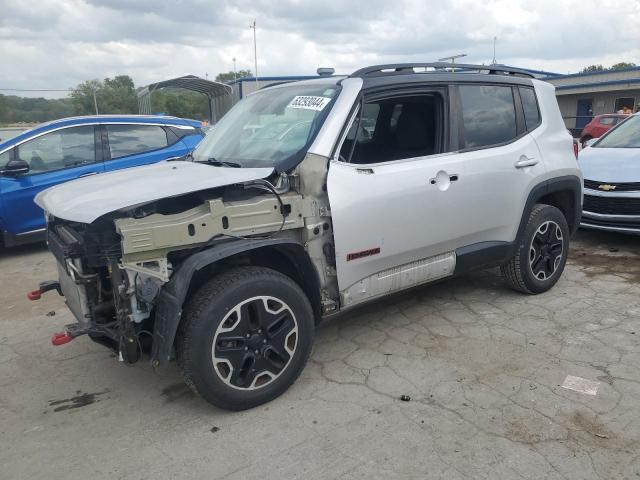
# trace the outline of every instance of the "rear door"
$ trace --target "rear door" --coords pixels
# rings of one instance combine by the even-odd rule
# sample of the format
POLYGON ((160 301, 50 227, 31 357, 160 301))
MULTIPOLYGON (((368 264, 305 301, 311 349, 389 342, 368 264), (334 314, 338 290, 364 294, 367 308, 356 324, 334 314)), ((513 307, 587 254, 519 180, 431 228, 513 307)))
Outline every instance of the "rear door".
POLYGON ((108 171, 153 163, 186 155, 190 150, 169 127, 160 125, 140 124, 106 124, 102 126, 103 136, 105 140, 105 169, 108 171))
POLYGON ((544 176, 545 168, 535 140, 527 131, 523 107, 525 103, 531 131, 540 124, 540 116, 533 88, 507 85, 471 83, 452 87, 458 104, 456 111, 460 127, 458 159, 465 165, 465 180, 464 185, 466 204, 459 214, 465 216, 466 246, 475 245, 481 249, 483 242, 512 242, 515 238, 528 193, 534 183, 544 176))
POLYGON ((95 147, 99 140, 94 125, 85 125, 65 128, 49 132, 24 142, 15 147, 12 153, 16 158, 26 161, 31 169, 27 174, 16 176, 0 176, 0 190, 4 212, 5 228, 12 234, 20 234, 38 230, 44 228, 45 224, 43 212, 33 201, 36 194, 45 189, 67 181, 102 172, 104 168, 101 159, 101 149, 95 147))
POLYGON ((337 273, 343 304, 347 306, 400 289, 452 274, 455 263, 454 249, 464 242, 465 204, 463 192, 465 172, 459 156, 449 152, 448 95, 445 87, 419 92, 394 92, 365 98, 359 113, 355 115, 348 133, 329 168, 328 189, 334 231, 337 273))

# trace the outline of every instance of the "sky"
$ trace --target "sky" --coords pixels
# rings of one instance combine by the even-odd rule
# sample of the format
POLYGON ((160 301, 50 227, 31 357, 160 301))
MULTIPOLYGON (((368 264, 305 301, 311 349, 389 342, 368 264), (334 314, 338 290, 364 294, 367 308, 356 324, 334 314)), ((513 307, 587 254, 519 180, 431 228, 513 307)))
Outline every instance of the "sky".
POLYGON ((586 65, 597 64, 609 65, 622 61, 640 63, 640 0, 384 0, 353 1, 341 0, 56 0, 0 0, 0 93, 35 96, 60 97, 66 93, 18 93, 2 89, 68 89, 87 79, 100 79, 122 74, 130 75, 138 86, 165 79, 190 74, 212 78, 219 72, 233 70, 233 58, 237 58, 237 69, 254 69, 253 32, 248 26, 256 19, 258 70, 259 75, 313 75, 318 67, 334 67, 337 73, 349 73, 360 67, 383 63, 436 61, 440 57, 464 53, 468 63, 491 63, 493 55, 493 40, 496 36, 496 59, 498 63, 563 73, 576 72, 586 65))

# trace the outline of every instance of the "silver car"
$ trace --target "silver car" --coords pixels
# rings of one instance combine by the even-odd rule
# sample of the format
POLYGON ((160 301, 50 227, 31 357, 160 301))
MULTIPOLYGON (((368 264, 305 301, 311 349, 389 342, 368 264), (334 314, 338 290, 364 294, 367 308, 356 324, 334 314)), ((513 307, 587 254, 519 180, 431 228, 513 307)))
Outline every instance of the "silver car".
POLYGON ((579 156, 579 162, 584 178, 584 199, 581 226, 586 228, 636 234, 640 234, 640 115, 635 114, 582 151, 579 156))
POLYGON ((59 280, 43 284, 29 296, 36 300, 44 290, 59 290, 77 319, 51 341, 58 346, 82 335, 113 348, 124 362, 133 363, 148 353, 153 365, 162 366, 175 356, 189 386, 215 406, 233 410, 249 409, 277 397, 295 381, 310 356, 316 324, 326 317, 389 294, 481 268, 500 266, 508 285, 522 293, 537 294, 549 290, 560 278, 568 256, 570 236, 579 225, 583 180, 556 99, 554 87, 517 69, 500 66, 455 65, 437 63, 386 65, 363 68, 352 74, 278 85, 254 92, 235 105, 195 149, 189 161, 172 161, 85 178, 42 192, 35 201, 47 212, 49 247, 58 260, 59 280))

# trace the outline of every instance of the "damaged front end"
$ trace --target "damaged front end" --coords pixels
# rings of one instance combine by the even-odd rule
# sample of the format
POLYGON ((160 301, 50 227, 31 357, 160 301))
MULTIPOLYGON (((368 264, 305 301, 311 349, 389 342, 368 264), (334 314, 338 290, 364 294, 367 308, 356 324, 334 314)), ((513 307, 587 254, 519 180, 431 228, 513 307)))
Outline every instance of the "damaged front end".
POLYGON ((112 221, 106 220, 87 225, 50 217, 47 234, 49 248, 56 258, 58 270, 58 290, 65 298, 66 304, 77 319, 77 323, 67 325, 64 333, 54 335, 52 342, 59 345, 85 333, 95 341, 105 345, 119 353, 122 360, 131 363, 137 361, 143 348, 145 324, 151 313, 153 302, 161 284, 157 279, 122 269, 120 264, 121 254, 120 237, 116 232, 112 221))
MULTIPOLYGON (((273 174, 270 180, 260 178, 152 201, 105 214, 89 223, 68 220, 55 216, 55 208, 49 206, 47 237, 50 249, 58 262, 59 280, 42 285, 41 290, 59 289, 78 322, 67 326, 65 333, 54 335, 53 344, 61 344, 83 334, 115 351, 123 362, 134 363, 146 352, 155 366, 170 361, 185 299, 200 285, 195 278, 206 279, 225 266, 250 263, 276 267, 279 261, 294 266, 300 282, 312 301, 318 317, 337 308, 337 289, 329 204, 324 186, 327 159, 310 153, 292 174, 273 174)), ((217 167, 206 167, 210 173, 219 171, 217 167)))

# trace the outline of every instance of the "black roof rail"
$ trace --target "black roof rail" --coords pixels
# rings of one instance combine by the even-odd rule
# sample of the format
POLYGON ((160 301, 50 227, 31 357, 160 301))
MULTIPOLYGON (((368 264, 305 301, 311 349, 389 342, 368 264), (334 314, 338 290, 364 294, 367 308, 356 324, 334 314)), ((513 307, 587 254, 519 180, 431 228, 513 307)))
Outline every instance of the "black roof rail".
MULTIPOLYGON (((430 63, 409 63, 378 65, 362 68, 352 73, 349 77, 362 77, 404 74, 424 73, 422 72, 415 72, 414 68, 433 68, 436 72, 441 70, 441 73, 475 73, 486 72, 489 74, 525 76, 523 77, 536 78, 532 73, 522 69, 497 64, 491 65, 456 64, 441 62, 434 62, 430 63)), ((425 72, 429 74, 434 72, 425 72)))

